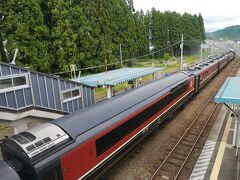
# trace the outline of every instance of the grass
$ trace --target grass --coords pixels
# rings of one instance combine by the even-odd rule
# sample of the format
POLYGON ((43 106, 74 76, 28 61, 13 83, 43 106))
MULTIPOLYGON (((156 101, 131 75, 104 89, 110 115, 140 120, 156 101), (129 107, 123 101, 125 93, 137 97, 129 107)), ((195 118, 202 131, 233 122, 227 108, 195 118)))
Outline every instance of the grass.
MULTIPOLYGON (((116 95, 121 93, 132 88, 132 85, 127 82, 121 84, 119 84, 113 87, 113 94, 115 94, 116 95)), ((99 101, 100 101, 106 98, 107 96, 107 88, 96 88, 96 100, 99 101)), ((142 77, 142 84, 145 84, 151 81, 153 77, 151 76, 153 75, 149 75, 142 77)))
POLYGON ((106 98, 107 96, 107 89, 105 88, 96 88, 96 101, 100 101, 106 98))
MULTIPOLYGON (((163 74, 176 72, 176 71, 180 70, 180 58, 172 57, 170 57, 169 60, 157 59, 138 59, 135 63, 133 67, 139 67, 137 68, 146 67, 164 67, 165 69, 163 72, 163 74)), ((115 85, 117 86, 113 87, 113 94, 118 94, 126 90, 127 89, 131 89, 131 84, 128 84, 126 81, 126 83, 115 85)), ((188 67, 189 66, 195 64, 199 61, 200 57, 199 53, 195 55, 187 56, 184 57, 184 60, 188 67)), ((107 96, 107 88, 96 88, 96 100, 99 101, 100 101, 106 98, 107 96)), ((145 84, 152 80, 152 76, 150 73, 150 75, 143 77, 142 78, 142 84, 145 84)), ((206 59, 209 54, 207 53, 203 53, 203 59, 206 59)))
MULTIPOLYGON (((113 94, 117 95, 118 94, 126 90, 132 89, 131 88, 131 84, 128 84, 126 81, 125 83, 119 84, 113 87, 113 94)), ((96 88, 96 100, 99 101, 100 101, 106 98, 107 96, 107 88, 96 88)))

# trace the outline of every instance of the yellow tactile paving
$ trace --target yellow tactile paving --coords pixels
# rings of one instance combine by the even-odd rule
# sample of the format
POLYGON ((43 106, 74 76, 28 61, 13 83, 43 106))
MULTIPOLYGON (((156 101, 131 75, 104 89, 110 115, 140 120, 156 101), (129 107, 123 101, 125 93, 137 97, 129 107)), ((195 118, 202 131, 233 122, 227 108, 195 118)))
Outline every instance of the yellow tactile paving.
POLYGON ((228 138, 230 126, 231 126, 232 119, 229 115, 228 119, 224 132, 219 148, 217 155, 212 171, 210 178, 210 180, 217 180, 218 178, 219 173, 221 166, 222 161, 225 150, 226 144, 228 138))

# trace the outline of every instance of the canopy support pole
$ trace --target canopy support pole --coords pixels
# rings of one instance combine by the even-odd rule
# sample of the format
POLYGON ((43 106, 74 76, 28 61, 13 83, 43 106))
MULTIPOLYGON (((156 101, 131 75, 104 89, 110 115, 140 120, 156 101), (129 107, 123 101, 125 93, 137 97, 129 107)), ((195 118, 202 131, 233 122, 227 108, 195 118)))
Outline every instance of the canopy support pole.
POLYGON ((108 99, 112 97, 112 86, 108 86, 107 89, 107 97, 108 99))

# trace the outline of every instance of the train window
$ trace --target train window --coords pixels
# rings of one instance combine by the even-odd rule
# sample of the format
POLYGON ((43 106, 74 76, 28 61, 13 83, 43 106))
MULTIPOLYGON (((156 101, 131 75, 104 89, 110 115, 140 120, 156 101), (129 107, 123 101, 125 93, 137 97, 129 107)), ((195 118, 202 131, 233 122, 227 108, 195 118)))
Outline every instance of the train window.
POLYGON ((150 107, 135 116, 123 124, 113 130, 107 134, 97 140, 96 141, 97 156, 99 156, 114 145, 119 141, 125 137, 153 116, 165 107, 177 97, 181 95, 188 87, 188 84, 189 83, 185 82, 181 84, 179 88, 175 89, 173 93, 167 96, 150 107))
POLYGON ((60 180, 60 176, 61 178, 60 173, 60 169, 58 166, 50 170, 43 174, 45 175, 42 176, 42 180, 60 180))

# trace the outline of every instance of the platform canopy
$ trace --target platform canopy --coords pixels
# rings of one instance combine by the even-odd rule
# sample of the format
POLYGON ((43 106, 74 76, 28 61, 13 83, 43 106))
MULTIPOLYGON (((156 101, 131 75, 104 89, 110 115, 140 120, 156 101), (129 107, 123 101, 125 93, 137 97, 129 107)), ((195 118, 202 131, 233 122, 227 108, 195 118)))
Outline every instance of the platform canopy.
POLYGON ((240 77, 228 77, 225 81, 224 83, 220 89, 215 97, 215 102, 219 103, 236 104, 240 104, 240 77))
POLYGON ((75 79, 73 80, 79 82, 80 82, 83 84, 94 87, 103 86, 113 86, 142 77, 147 75, 163 71, 166 68, 123 68, 121 69, 113 70, 105 72, 87 76, 75 79))

